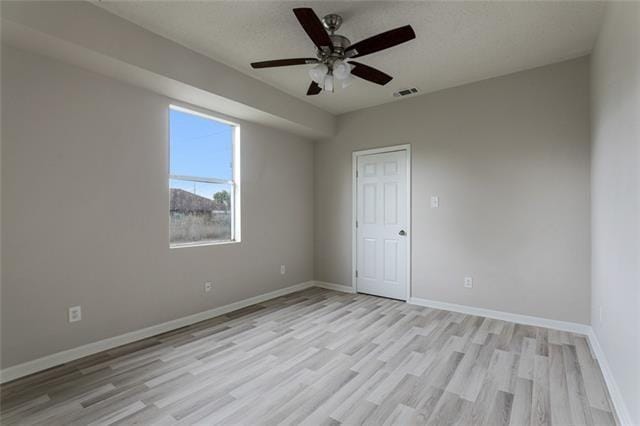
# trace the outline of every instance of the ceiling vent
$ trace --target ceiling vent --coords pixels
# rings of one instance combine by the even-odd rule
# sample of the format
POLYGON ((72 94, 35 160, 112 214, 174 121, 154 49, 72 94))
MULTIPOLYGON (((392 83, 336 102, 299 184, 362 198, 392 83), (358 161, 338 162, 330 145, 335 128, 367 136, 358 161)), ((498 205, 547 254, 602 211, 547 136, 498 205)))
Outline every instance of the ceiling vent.
POLYGON ((418 89, 416 88, 409 88, 407 89, 402 89, 398 91, 393 93, 393 96, 396 97, 402 97, 416 94, 418 91, 418 89))

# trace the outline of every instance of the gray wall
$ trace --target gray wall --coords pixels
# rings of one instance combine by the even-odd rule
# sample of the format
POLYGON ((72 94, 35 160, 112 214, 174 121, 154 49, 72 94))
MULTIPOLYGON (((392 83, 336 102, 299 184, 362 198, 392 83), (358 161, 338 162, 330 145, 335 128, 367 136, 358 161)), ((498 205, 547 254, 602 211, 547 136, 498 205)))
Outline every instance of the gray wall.
POLYGON ((592 57, 592 243, 592 320, 594 329, 634 423, 640 425, 640 42, 640 3, 615 3, 608 4, 602 29, 592 57))
POLYGON ((335 116, 311 104, 287 94, 267 84, 145 29, 87 1, 2 1, 0 3, 1 35, 3 42, 48 56, 62 58, 66 62, 143 87, 170 97, 189 102, 237 117, 310 137, 328 136, 333 134, 335 116))
POLYGON ((412 296, 421 298, 587 324, 590 320, 590 219, 589 68, 588 57, 573 60, 421 96, 340 116, 336 137, 315 145, 315 259, 316 280, 351 285, 351 153, 355 150, 409 143, 412 147, 412 296), (430 209, 429 198, 432 194, 440 196, 440 209, 430 209), (474 289, 463 288, 463 276, 474 277, 474 289))
POLYGON ((3 46, 2 57, 2 257, 2 368, 46 355, 313 279, 313 142, 262 126, 242 122, 242 244, 168 249, 167 122, 169 99, 66 64, 3 46), (83 321, 67 324, 67 307, 82 304, 83 321), (203 281, 214 280, 214 292, 203 294, 203 281), (287 275, 280 276, 280 264, 287 265, 287 275))

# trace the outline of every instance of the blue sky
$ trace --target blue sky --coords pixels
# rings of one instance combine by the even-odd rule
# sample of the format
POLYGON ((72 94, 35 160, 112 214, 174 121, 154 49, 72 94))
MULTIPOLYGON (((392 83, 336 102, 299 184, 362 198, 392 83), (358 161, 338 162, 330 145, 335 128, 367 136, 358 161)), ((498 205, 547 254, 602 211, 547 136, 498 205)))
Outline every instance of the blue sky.
MULTIPOLYGON (((170 109, 170 174, 225 179, 232 179, 232 169, 231 165, 233 148, 233 127, 227 124, 177 110, 170 109)), ((211 198, 215 192, 223 190, 230 191, 230 185, 222 185, 202 183, 195 183, 195 192, 199 195, 211 198)), ((194 193, 194 182, 180 181, 172 179, 169 184, 173 188, 181 188, 194 193)))

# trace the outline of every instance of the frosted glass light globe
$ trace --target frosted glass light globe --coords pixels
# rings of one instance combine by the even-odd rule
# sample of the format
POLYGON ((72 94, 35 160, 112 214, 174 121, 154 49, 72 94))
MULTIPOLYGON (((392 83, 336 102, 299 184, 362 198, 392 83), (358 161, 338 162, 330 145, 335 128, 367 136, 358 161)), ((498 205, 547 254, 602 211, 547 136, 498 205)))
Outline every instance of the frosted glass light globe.
POLYGON ((328 66, 324 64, 320 64, 316 66, 309 70, 309 74, 312 80, 318 84, 322 86, 322 84, 328 71, 328 66))
POLYGON ((323 89, 326 91, 333 92, 334 90, 334 80, 333 75, 329 74, 327 74, 324 80, 323 89))
POLYGON ((351 66, 343 61, 339 60, 340 61, 336 61, 333 65, 333 74, 337 79, 342 80, 348 78, 350 74, 351 70, 351 66))
POLYGON ((347 77, 341 80, 341 86, 343 89, 348 87, 353 83, 354 79, 354 78, 350 73, 347 77))

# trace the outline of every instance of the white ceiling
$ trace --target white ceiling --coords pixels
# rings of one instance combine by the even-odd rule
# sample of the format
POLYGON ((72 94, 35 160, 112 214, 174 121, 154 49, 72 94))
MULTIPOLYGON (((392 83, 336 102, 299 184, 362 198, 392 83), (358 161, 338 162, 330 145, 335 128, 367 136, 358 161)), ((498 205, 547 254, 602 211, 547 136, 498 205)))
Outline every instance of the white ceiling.
POLYGON ((515 2, 448 1, 434 2, 311 1, 305 2, 279 1, 165 1, 161 2, 133 1, 103 1, 96 4, 149 30, 221 62, 294 96, 299 97, 332 113, 337 114, 394 101, 392 93, 400 88, 415 87, 424 93, 576 57, 590 52, 596 38, 604 7, 602 2, 575 1, 515 2), (249 62, 294 57, 314 57, 314 46, 300 26, 290 9, 303 6, 312 7, 320 17, 328 13, 340 13, 345 19, 338 33, 347 36, 353 43, 386 30, 411 23, 417 35, 416 40, 358 59, 393 76, 394 80, 385 86, 379 86, 359 79, 348 88, 311 97, 304 96, 310 82, 307 71, 310 65, 256 70, 250 69, 249 62))

